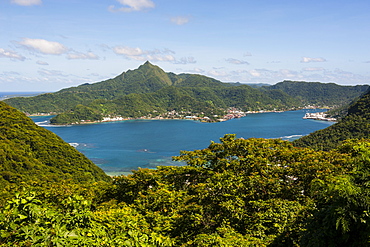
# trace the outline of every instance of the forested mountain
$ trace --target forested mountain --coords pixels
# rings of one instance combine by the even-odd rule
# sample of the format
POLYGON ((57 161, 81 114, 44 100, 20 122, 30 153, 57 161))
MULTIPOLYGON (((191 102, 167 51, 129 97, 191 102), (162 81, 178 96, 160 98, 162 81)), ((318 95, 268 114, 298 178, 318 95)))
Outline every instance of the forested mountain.
POLYGON ((171 86, 160 89, 153 93, 141 94, 132 93, 113 100, 96 100, 85 106, 80 104, 70 110, 70 111, 62 113, 51 119, 51 123, 60 124, 65 124, 82 121, 80 119, 94 121, 101 120, 104 115, 123 116, 127 118, 166 116, 166 112, 175 111, 182 116, 188 115, 207 116, 212 120, 220 117, 226 114, 226 108, 233 107, 246 111, 251 110, 260 110, 289 109, 295 106, 297 102, 283 92, 279 91, 271 91, 264 93, 256 89, 251 88, 245 85, 237 87, 228 87, 224 86, 220 87, 190 87, 180 86, 182 87, 171 86))
POLYGON ((333 84, 298 82, 284 82, 268 87, 264 86, 255 88, 238 83, 224 83, 202 75, 166 73, 159 67, 147 62, 137 69, 129 70, 114 78, 105 81, 68 88, 54 93, 45 94, 30 98, 14 98, 6 100, 7 103, 24 112, 32 114, 39 113, 54 113, 59 114, 56 118, 52 119, 52 123, 59 124, 65 124, 86 121, 98 121, 108 116, 121 116, 125 118, 151 117, 162 116, 169 112, 174 111, 180 115, 187 115, 206 116, 210 119, 216 119, 225 114, 227 109, 231 107, 237 108, 243 111, 274 110, 284 110, 303 106, 308 104, 334 106, 359 96, 368 86, 345 87, 333 84))
POLYGON ((109 177, 98 167, 74 148, 50 131, 36 125, 32 120, 22 113, 14 108, 9 106, 3 102, 0 102, 0 187, 13 183, 37 181, 47 181, 51 182, 69 180, 76 182, 92 182, 102 180, 109 181, 109 177))
POLYGON ((339 106, 344 104, 348 104, 365 92, 369 87, 368 85, 346 86, 342 86, 332 83, 309 82, 297 81, 284 81, 268 87, 263 87, 268 90, 274 89, 276 90, 280 90, 295 98, 299 99, 304 105, 331 106, 339 106))
POLYGON ((137 69, 125 72, 115 78, 105 81, 92 84, 84 84, 77 87, 68 88, 55 93, 46 94, 31 98, 24 98, 10 99, 5 101, 24 112, 35 113, 55 112, 60 114, 50 122, 57 124, 65 124, 84 121, 99 121, 105 116, 121 116, 127 118, 134 118, 146 116, 154 117, 163 115, 170 111, 176 111, 177 114, 206 116, 210 118, 217 118, 225 114, 227 108, 236 107, 245 110, 260 110, 287 109, 297 105, 297 101, 280 91, 273 90, 266 93, 246 85, 235 85, 221 82, 211 78, 199 75, 166 73, 159 67, 147 62, 137 69))
POLYGON ((328 150, 332 149, 336 147, 345 140, 350 139, 355 139, 370 138, 370 90, 361 97, 361 98, 349 106, 347 116, 342 119, 337 123, 324 129, 317 131, 299 139, 294 141, 294 145, 301 147, 309 147, 313 148, 317 150, 328 150))
POLYGON ((19 98, 6 100, 7 103, 24 112, 34 113, 47 112, 53 112, 60 113, 71 109, 79 104, 86 105, 97 99, 112 100, 121 98, 124 96, 132 93, 139 94, 151 93, 168 86, 207 86, 217 86, 223 84, 216 80, 203 76, 186 74, 178 76, 172 73, 166 73, 158 67, 147 62, 134 70, 129 70, 114 78, 104 81, 91 84, 86 83, 76 87, 67 88, 54 93, 45 94, 30 98, 19 98))

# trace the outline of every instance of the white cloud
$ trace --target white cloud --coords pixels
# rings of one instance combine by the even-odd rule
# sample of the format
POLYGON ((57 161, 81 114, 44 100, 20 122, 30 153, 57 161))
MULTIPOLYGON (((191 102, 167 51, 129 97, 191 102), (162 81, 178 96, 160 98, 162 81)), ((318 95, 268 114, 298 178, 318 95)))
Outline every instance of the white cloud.
POLYGON ((144 54, 144 51, 139 48, 128 47, 116 46, 117 47, 113 47, 113 51, 117 54, 121 55, 125 55, 129 57, 131 57, 140 56, 144 54))
POLYGON ((196 63, 196 61, 194 57, 183 57, 178 60, 173 63, 177 64, 192 64, 196 63))
POLYGON ((58 76, 67 77, 67 75, 62 72, 58 70, 52 70, 42 69, 38 71, 39 74, 45 76, 58 76))
POLYGON ((212 70, 207 73, 211 76, 220 77, 224 77, 229 75, 229 73, 225 71, 220 71, 212 70))
POLYGON ((306 57, 302 57, 301 63, 305 63, 316 62, 325 62, 326 60, 327 59, 321 58, 314 58, 306 57))
POLYGON ((208 72, 209 75, 224 82, 228 81, 245 83, 248 82, 271 83, 276 83, 283 80, 287 79, 294 80, 302 80, 303 76, 300 71, 295 71, 284 69, 273 71, 275 70, 261 69, 253 69, 249 70, 234 70, 230 71, 222 70, 215 70, 208 72))
POLYGON ((42 65, 49 65, 47 62, 39 60, 39 61, 36 62, 37 64, 42 65))
POLYGON ((251 56, 253 55, 249 52, 246 52, 242 55, 246 57, 247 56, 251 56))
POLYGON ((10 60, 17 60, 24 61, 25 59, 25 57, 21 55, 14 51, 8 50, 7 50, 0 48, 0 57, 12 59, 10 60))
POLYGON ((171 55, 146 55, 148 56, 141 57, 141 61, 145 61, 147 60, 155 62, 158 61, 169 62, 173 62, 177 59, 173 58, 175 57, 171 55))
POLYGON ((300 77, 299 72, 286 69, 282 69, 280 70, 279 71, 280 75, 285 78, 300 78, 301 76, 300 77))
POLYGON ((206 71, 200 68, 195 68, 191 70, 188 70, 189 73, 199 73, 197 74, 203 73, 206 71))
POLYGON ((275 84, 284 80, 315 82, 319 82, 326 83, 331 82, 343 85, 350 85, 369 84, 370 76, 363 75, 341 70, 341 69, 330 70, 318 68, 310 70, 293 70, 285 69, 273 70, 261 68, 257 68, 249 70, 228 70, 225 68, 214 68, 211 70, 206 72, 201 69, 190 70, 189 72, 194 73, 194 72, 204 74, 224 82, 258 83, 262 83, 275 84), (307 73, 307 71, 311 71, 311 73, 307 73))
POLYGON ((368 81, 370 81, 370 76, 366 76, 338 69, 332 70, 332 71, 324 69, 318 68, 317 69, 313 68, 312 70, 307 70, 297 71, 285 69, 275 70, 263 69, 259 69, 249 70, 248 73, 237 73, 237 71, 231 71, 225 76, 218 78, 224 81, 230 81, 253 82, 276 83, 280 81, 286 80, 303 81, 318 81, 324 83, 332 82, 344 85, 349 85, 368 84, 368 81), (314 73, 307 73, 307 71, 312 72, 314 73))
MULTIPOLYGON (((8 91, 17 90, 20 88, 25 91, 33 91, 36 89, 40 89, 40 91, 49 92, 47 91, 54 92, 66 87, 76 86, 86 82, 91 83, 96 82, 97 78, 93 79, 90 75, 86 77, 72 74, 67 74, 66 72, 55 70, 40 69, 36 75, 32 75, 25 72, 21 72, 23 73, 8 71, 0 72, 0 86, 8 91)), ((105 76, 101 76, 98 80, 105 80, 108 78, 105 76)))
POLYGON ((312 71, 310 72, 315 71, 322 71, 325 69, 321 67, 308 67, 306 68, 301 69, 304 71, 312 71))
POLYGON ((140 48, 116 46, 117 47, 113 47, 113 51, 118 55, 124 55, 126 58, 140 61, 144 61, 148 60, 153 61, 175 61, 175 58, 171 55, 173 52, 169 50, 162 50, 164 51, 157 50, 147 51, 143 50, 140 48))
POLYGON ((249 72, 251 76, 256 77, 260 77, 261 75, 261 73, 256 70, 250 70, 249 72))
POLYGON ((7 76, 21 75, 20 74, 20 73, 15 71, 4 71, 2 75, 7 76))
POLYGON ((238 64, 236 65, 244 64, 248 65, 250 64, 246 61, 238 60, 239 59, 228 58, 230 59, 226 59, 226 61, 232 64, 238 64))
POLYGON ((183 25, 189 22, 190 21, 189 17, 179 16, 175 17, 173 17, 171 18, 171 22, 177 25, 183 25))
POLYGON ((42 1, 40 0, 11 0, 11 4, 12 3, 19 5, 24 6, 39 5, 42 4, 42 1))
POLYGON ((23 40, 17 43, 28 49, 45 54, 56 55, 65 54, 68 50, 68 48, 60 43, 57 42, 49 41, 42 39, 37 39, 23 38, 23 40))
POLYGON ((118 55, 122 55, 128 59, 131 59, 139 61, 147 61, 157 62, 155 61, 170 62, 176 64, 183 64, 196 63, 195 59, 192 57, 184 57, 179 60, 178 60, 172 55, 176 53, 175 52, 171 50, 167 49, 159 50, 160 49, 150 50, 144 50, 138 47, 116 46, 112 48, 113 52, 117 54, 118 55))
POLYGON ((97 60, 100 58, 97 55, 91 52, 85 53, 73 52, 75 53, 71 53, 67 55, 67 58, 70 59, 82 59, 87 60, 85 59, 92 60, 97 60))
POLYGON ((150 0, 116 0, 122 5, 126 7, 117 8, 113 5, 109 6, 109 11, 114 12, 125 12, 142 11, 147 9, 154 8, 155 6, 154 2, 153 2, 150 0))

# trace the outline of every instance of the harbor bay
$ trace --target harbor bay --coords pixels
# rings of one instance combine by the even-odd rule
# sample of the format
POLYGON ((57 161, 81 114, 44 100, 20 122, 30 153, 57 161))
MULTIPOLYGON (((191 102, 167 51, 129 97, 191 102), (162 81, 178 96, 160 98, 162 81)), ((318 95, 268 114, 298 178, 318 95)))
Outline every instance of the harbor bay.
POLYGON ((100 167, 109 175, 127 174, 138 168, 155 168, 160 165, 184 165, 181 163, 172 161, 172 156, 180 155, 180 150, 193 150, 206 148, 211 141, 219 142, 219 138, 227 134, 236 134, 237 138, 279 138, 291 141, 320 129, 326 128, 334 123, 332 122, 303 119, 306 113, 316 113, 324 110, 309 109, 305 110, 249 114, 245 117, 217 123, 204 123, 192 120, 133 120, 113 122, 67 126, 55 126, 47 124, 51 116, 45 116, 31 117, 37 124, 46 128, 57 134, 65 141, 69 143, 100 167))

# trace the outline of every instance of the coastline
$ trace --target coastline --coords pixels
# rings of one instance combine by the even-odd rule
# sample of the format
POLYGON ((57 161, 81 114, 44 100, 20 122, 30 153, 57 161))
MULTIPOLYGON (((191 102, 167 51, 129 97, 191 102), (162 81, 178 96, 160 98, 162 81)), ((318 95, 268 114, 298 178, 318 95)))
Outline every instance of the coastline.
POLYGON ((57 113, 35 113, 31 114, 27 113, 24 113, 25 115, 29 117, 38 116, 48 116, 57 115, 57 113))
MULTIPOLYGON (((86 120, 82 120, 79 122, 70 123, 65 125, 73 125, 90 124, 94 124, 114 122, 119 122, 133 120, 187 120, 198 121, 204 123, 211 123, 224 122, 233 119, 241 118, 247 116, 248 114, 269 113, 273 112, 278 113, 284 112, 285 111, 269 110, 250 111, 244 112, 236 110, 230 110, 227 114, 220 118, 213 120, 211 118, 207 117, 188 116, 182 117, 174 117, 176 116, 168 117, 159 116, 153 117, 147 117, 145 116, 137 118, 129 118, 131 117, 124 118, 119 116, 109 117, 104 117, 103 120, 96 121, 86 120)), ((46 115, 34 115, 37 116, 48 116, 46 115)), ((290 109, 289 111, 294 109, 290 109)), ((52 115, 54 114, 49 114, 52 115)))
MULTIPOLYGON (((247 111, 245 112, 232 108, 228 110, 226 115, 225 115, 220 118, 214 118, 212 119, 206 116, 201 117, 189 115, 190 116, 180 116, 172 114, 165 114, 168 116, 161 116, 151 117, 145 116, 137 118, 114 116, 103 117, 103 119, 95 121, 89 120, 83 120, 76 122, 65 124, 49 124, 52 126, 69 126, 73 125, 94 124, 115 122, 119 122, 133 120, 189 120, 198 121, 204 123, 211 123, 224 122, 233 119, 241 118, 247 116, 248 114, 271 113, 280 113, 288 111, 300 110, 305 109, 327 109, 325 108, 316 108, 309 106, 310 107, 295 108, 284 110, 269 110, 247 111)), ((31 114, 25 113, 28 117, 47 116, 52 116, 57 114, 52 112, 50 113, 35 113, 31 114)), ((310 119, 328 121, 337 121, 331 119, 329 120, 324 118, 320 115, 320 118, 312 117, 313 118, 304 116, 303 119, 310 119)), ((309 113, 312 114, 316 114, 316 113, 309 113)), ((212 117, 217 117, 216 115, 212 117)), ((320 114, 324 114, 322 113, 317 113, 320 114)))

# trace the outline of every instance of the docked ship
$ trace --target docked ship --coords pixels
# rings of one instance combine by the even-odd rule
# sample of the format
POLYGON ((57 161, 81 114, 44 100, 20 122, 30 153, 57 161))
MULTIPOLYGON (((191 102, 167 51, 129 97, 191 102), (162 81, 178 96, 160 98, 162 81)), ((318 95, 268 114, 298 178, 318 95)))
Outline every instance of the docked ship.
POLYGON ((335 118, 327 117, 327 113, 326 115, 325 112, 317 112, 315 113, 306 113, 304 117, 302 118, 305 119, 309 119, 325 121, 330 121, 335 122, 336 120, 335 118))

